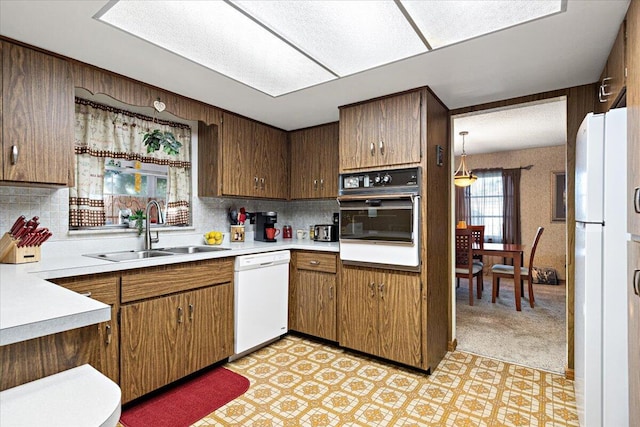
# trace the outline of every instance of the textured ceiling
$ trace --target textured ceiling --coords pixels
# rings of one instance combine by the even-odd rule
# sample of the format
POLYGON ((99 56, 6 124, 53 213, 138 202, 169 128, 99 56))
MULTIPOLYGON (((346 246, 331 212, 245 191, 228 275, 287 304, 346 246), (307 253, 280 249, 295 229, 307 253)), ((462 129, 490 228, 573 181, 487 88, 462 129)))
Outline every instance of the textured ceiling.
POLYGON ((517 105, 517 106, 455 116, 452 118, 455 154, 460 155, 462 151, 462 138, 458 132, 467 131, 470 133, 465 137, 465 150, 468 155, 549 146, 564 145, 567 139, 566 132, 566 99, 563 97, 545 101, 517 105))

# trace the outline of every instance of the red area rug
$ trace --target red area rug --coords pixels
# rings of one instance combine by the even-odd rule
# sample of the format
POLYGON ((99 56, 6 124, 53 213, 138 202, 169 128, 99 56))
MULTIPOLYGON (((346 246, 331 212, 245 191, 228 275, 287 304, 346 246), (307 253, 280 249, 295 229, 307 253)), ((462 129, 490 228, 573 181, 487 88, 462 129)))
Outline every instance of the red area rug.
POLYGON ((248 389, 250 384, 248 379, 225 368, 219 367, 169 389, 135 405, 123 411, 120 421, 125 427, 187 427, 198 421, 222 406, 245 393, 248 389))

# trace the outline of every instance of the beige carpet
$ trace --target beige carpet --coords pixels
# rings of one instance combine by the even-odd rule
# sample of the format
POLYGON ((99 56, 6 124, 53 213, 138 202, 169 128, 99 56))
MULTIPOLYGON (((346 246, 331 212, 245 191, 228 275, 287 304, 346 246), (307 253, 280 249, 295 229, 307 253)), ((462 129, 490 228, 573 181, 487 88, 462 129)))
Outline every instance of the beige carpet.
POLYGON ((469 306, 468 284, 465 279, 460 279, 460 287, 456 289, 456 306, 457 350, 472 353, 551 372, 563 373, 566 365, 565 286, 534 284, 535 308, 530 307, 528 298, 522 298, 522 312, 516 312, 513 291, 513 281, 501 279, 500 295, 495 304, 491 304, 491 277, 485 277, 483 294, 481 300, 474 299, 474 307, 469 306))

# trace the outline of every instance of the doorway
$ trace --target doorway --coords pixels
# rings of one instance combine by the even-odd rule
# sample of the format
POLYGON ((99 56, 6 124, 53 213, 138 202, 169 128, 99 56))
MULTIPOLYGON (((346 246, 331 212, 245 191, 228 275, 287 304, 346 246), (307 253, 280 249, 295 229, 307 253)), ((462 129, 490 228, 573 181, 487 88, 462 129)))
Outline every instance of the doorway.
MULTIPOLYGON (((554 98, 459 114, 451 115, 452 142, 455 158, 453 169, 458 169, 462 147, 461 131, 468 132, 465 143, 466 163, 469 169, 480 172, 481 177, 469 187, 468 200, 474 199, 469 225, 487 225, 490 230, 485 240, 501 241, 502 223, 496 224, 496 206, 491 207, 492 187, 482 177, 482 170, 520 169, 520 240, 525 246, 524 265, 529 265, 529 255, 536 230, 540 225, 545 228, 536 252, 534 265, 556 273, 558 285, 534 283, 535 308, 530 308, 528 299, 522 299, 522 311, 515 310, 512 280, 502 280, 499 295, 495 303, 491 303, 492 285, 491 266, 505 261, 501 258, 483 256, 483 297, 470 306, 466 279, 460 279, 460 287, 453 279, 452 304, 452 331, 457 343, 457 349, 544 370, 563 373, 567 365, 566 311, 567 301, 566 285, 567 247, 567 230, 565 217, 558 217, 555 201, 558 197, 566 203, 566 191, 557 196, 556 177, 567 172, 567 96, 559 96, 554 98)), ((455 194, 452 190, 452 224, 457 224, 455 194)))

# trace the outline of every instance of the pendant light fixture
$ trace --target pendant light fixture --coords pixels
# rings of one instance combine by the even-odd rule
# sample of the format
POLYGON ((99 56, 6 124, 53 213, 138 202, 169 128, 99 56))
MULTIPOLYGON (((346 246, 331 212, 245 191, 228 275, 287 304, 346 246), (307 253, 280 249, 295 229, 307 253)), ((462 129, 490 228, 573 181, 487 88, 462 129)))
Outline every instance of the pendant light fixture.
POLYGON ((473 175, 471 171, 467 169, 466 163, 465 140, 465 136, 468 135, 468 131, 461 131, 459 134, 463 137, 462 148, 461 161, 459 166, 454 175, 454 184, 459 187, 466 187, 472 184, 477 180, 477 176, 473 175))

